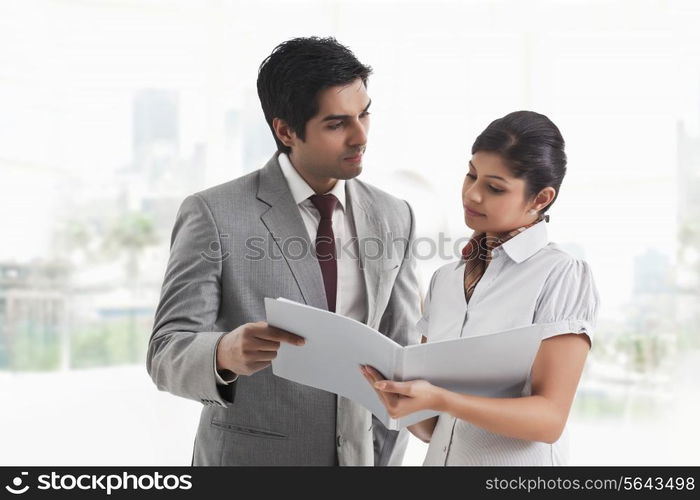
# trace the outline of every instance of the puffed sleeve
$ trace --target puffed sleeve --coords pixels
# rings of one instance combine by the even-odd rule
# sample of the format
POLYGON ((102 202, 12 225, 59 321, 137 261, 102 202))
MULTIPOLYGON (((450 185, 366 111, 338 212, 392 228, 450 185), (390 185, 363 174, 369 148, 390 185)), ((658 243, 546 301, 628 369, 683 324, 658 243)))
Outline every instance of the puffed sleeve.
POLYGON ((439 271, 436 271, 431 278, 428 290, 422 304, 422 314, 420 319, 417 324, 417 328, 420 334, 425 337, 429 338, 428 334, 429 330, 430 302, 435 280, 437 275, 439 271))
POLYGON ((547 279, 537 302, 533 323, 543 325, 544 329, 543 340, 558 335, 571 333, 580 334, 586 334, 591 342, 597 318, 600 299, 589 265, 583 260, 570 258, 555 268, 547 279))

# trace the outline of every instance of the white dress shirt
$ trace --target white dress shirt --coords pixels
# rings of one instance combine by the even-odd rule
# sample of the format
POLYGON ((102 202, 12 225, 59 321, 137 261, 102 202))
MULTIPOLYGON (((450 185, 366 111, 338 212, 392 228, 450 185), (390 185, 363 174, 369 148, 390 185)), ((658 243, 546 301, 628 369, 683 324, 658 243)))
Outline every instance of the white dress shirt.
MULTIPOLYGON (((339 179, 331 190, 327 194, 333 194, 338 200, 332 216, 332 226, 336 244, 337 280, 336 312, 344 316, 363 322, 367 321, 367 297, 363 273, 359 263, 358 252, 359 251, 354 222, 352 218, 351 210, 348 210, 345 187, 345 180, 339 179)), ((278 158, 282 172, 289 185, 291 193, 303 219, 306 228, 313 248, 314 248, 320 218, 320 214, 309 198, 316 193, 311 188, 292 165, 287 155, 283 153, 278 158)))
MULTIPOLYGON (((338 200, 332 216, 332 226, 336 244, 337 280, 336 312, 364 323, 367 319, 368 310, 364 276, 359 261, 358 254, 359 250, 352 213, 348 208, 345 187, 345 180, 339 179, 331 190, 327 194, 333 194, 338 200)), ((308 197, 316 194, 296 170, 286 154, 282 153, 278 157, 279 164, 304 223, 313 249, 314 247, 321 215, 308 197)), ((235 381, 237 376, 225 381, 215 369, 217 383, 226 384, 235 381)), ((216 368, 216 359, 214 359, 214 368, 216 368)))
MULTIPOLYGON (((486 334, 534 324, 546 325, 543 340, 556 335, 569 333, 586 334, 591 340, 597 315, 599 296, 588 264, 568 254, 554 243, 548 243, 546 225, 544 221, 532 226, 493 250, 492 259, 467 304, 464 295, 464 260, 440 267, 433 275, 423 308, 424 314, 418 324, 419 331, 431 342, 453 338, 486 334)), ((554 444, 514 439, 484 430, 468 422, 443 413, 439 416, 423 465, 563 465, 567 459, 567 432, 554 444)), ((522 392, 511 397, 531 396, 531 382, 528 378, 522 392)))

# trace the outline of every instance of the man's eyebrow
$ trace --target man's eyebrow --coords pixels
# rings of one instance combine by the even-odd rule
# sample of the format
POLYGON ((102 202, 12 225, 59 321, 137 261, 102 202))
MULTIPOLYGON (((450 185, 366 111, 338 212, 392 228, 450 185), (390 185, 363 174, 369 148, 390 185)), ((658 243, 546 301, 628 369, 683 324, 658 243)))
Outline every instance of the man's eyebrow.
MULTIPOLYGON (((329 115, 325 117, 320 121, 323 122, 337 120, 344 120, 350 118, 350 115, 329 115)), ((369 102, 362 112, 363 113, 367 112, 372 102, 370 98, 369 102)))
MULTIPOLYGON (((494 175, 485 175, 485 177, 489 177, 498 179, 503 181, 507 183, 509 182, 508 180, 502 177, 494 175)), ((470 159, 469 164, 469 165, 473 167, 476 171, 476 168, 472 161, 470 159)))

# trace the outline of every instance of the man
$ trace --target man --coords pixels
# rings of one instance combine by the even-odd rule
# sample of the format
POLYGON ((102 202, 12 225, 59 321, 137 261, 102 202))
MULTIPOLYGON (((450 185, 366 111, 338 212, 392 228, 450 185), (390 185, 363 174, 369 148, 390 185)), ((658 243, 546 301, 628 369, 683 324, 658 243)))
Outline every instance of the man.
POLYGON ((279 150, 260 171, 186 197, 178 213, 171 240, 171 251, 147 356, 147 368, 158 389, 204 403, 194 448, 193 465, 383 465, 400 463, 407 437, 385 429, 366 409, 347 399, 274 376, 270 367, 281 342, 296 344, 303 339, 265 324, 264 297, 282 297, 340 313, 368 324, 403 345, 418 342, 417 323, 420 302, 413 258, 409 251, 414 232, 414 220, 410 205, 358 180, 367 141, 370 101, 366 86, 372 68, 362 65, 350 51, 332 38, 297 38, 280 44, 260 66, 257 85, 262 108, 279 150))

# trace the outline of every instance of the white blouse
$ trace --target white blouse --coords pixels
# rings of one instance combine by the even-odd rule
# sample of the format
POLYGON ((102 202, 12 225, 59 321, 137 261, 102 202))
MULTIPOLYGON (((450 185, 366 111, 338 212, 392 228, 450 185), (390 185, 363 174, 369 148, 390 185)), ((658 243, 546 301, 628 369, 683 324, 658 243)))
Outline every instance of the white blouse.
MULTIPOLYGON (((546 325, 543 339, 567 333, 586 334, 591 341, 599 303, 599 297, 588 263, 572 256, 553 243, 548 243, 546 224, 543 220, 520 233, 493 250, 492 259, 467 304, 464 295, 464 260, 444 265, 434 273, 424 302, 423 315, 418 324, 419 331, 431 342, 466 336, 482 335, 535 324, 546 325)), ((444 413, 439 416, 423 465, 562 465, 566 463, 568 452, 566 429, 558 441, 552 444, 514 439, 490 432, 444 413)), ((531 382, 529 377, 520 393, 512 396, 531 396, 531 382)))

